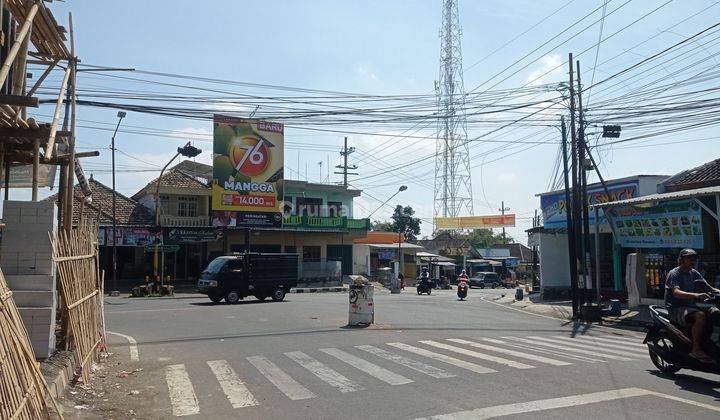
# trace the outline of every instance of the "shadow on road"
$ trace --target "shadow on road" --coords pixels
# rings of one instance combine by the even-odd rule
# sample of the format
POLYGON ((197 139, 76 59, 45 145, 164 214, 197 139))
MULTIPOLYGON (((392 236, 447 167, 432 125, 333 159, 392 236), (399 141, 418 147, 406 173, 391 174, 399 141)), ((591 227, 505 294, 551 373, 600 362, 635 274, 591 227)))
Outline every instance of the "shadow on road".
POLYGON ((681 374, 667 374, 654 370, 648 370, 649 373, 659 378, 673 381, 680 389, 691 392, 708 396, 713 398, 717 401, 720 401, 720 391, 713 388, 720 388, 720 382, 696 376, 681 374))
POLYGON ((223 302, 215 303, 210 301, 204 302, 190 302, 189 305, 198 306, 232 306, 239 305, 260 304, 265 303, 269 304, 271 303, 275 304, 285 302, 277 302, 269 300, 262 301, 254 299, 252 300, 242 300, 234 304, 226 303, 228 302, 223 302))

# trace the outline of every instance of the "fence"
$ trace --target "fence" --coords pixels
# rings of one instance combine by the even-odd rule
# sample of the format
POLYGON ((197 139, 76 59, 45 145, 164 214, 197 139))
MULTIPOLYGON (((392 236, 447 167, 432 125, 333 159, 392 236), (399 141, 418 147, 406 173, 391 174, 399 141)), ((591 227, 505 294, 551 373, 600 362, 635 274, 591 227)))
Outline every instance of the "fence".
POLYGON ((74 354, 84 381, 88 382, 91 363, 98 360, 100 351, 105 348, 104 327, 102 308, 102 286, 98 266, 97 238, 99 229, 95 220, 82 219, 77 227, 69 232, 62 231, 52 236, 53 258, 57 266, 61 291, 65 304, 65 311, 69 321, 68 342, 74 349, 74 354))
POLYGON ((48 392, 46 384, 34 355, 28 336, 2 272, 0 272, 0 419, 42 419, 50 417, 50 408, 48 402, 52 403, 56 416, 62 418, 55 401, 48 392))

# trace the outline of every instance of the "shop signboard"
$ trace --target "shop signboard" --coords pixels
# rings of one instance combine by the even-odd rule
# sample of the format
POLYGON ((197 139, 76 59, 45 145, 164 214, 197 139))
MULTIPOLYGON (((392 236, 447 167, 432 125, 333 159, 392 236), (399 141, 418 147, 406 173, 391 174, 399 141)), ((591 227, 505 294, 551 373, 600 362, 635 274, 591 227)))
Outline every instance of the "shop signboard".
POLYGON ((168 231, 166 242, 173 243, 187 243, 210 242, 215 242, 222 238, 222 232, 220 229, 206 228, 197 229, 185 228, 173 228, 168 231))
MULTIPOLYGON (((10 166, 9 188, 28 188, 32 187, 32 165, 10 166)), ((38 187, 48 187, 53 185, 56 173, 56 165, 40 164, 38 174, 38 187)), ((0 185, 4 187, 5 183, 4 176, 4 171, 0 175, 0 185)))
POLYGON ((702 226, 701 210, 697 203, 691 200, 682 200, 662 203, 652 207, 620 207, 616 209, 617 216, 613 219, 617 229, 618 239, 622 247, 631 248, 693 248, 702 249, 704 246, 702 226))
MULTIPOLYGON (((163 252, 168 253, 175 252, 179 251, 180 247, 180 245, 172 244, 170 245, 166 245, 158 246, 158 252, 163 252)), ((155 250, 155 245, 146 245, 145 248, 145 252, 154 252, 155 250)))
MULTIPOLYGON (((156 235, 150 232, 145 228, 133 228, 123 227, 121 228, 117 228, 116 242, 116 246, 128 246, 132 247, 139 246, 143 246, 154 243, 156 235)), ((107 227, 99 230, 105 234, 99 232, 98 239, 99 245, 112 246, 112 233, 113 231, 111 227, 107 227)))
POLYGON ((436 229, 449 230, 471 229, 490 228, 515 227, 515 214, 506 214, 504 215, 476 216, 454 217, 435 217, 436 229))
POLYGON ((216 115, 214 121, 212 204, 213 220, 218 219, 221 226, 263 226, 282 227, 283 172, 284 164, 284 126, 280 123, 227 117, 216 115), (223 213, 216 216, 216 212, 234 212, 234 218, 230 219, 233 214, 223 213))
MULTIPOLYGON (((637 197, 639 192, 639 186, 637 181, 631 181, 633 182, 609 183, 608 187, 610 198, 606 193, 604 188, 600 185, 588 188, 586 199, 590 205, 604 203, 612 201, 623 200, 637 197)), ((542 196, 541 201, 544 228, 563 228, 567 227, 566 218, 566 209, 565 190, 551 194, 542 196)), ((594 212, 589 213, 589 223, 594 226, 594 212)), ((604 217, 601 209, 599 215, 601 220, 601 224, 607 223, 604 217)))
POLYGON ((395 260, 397 255, 397 254, 396 250, 379 250, 378 253, 378 260, 382 261, 395 260))

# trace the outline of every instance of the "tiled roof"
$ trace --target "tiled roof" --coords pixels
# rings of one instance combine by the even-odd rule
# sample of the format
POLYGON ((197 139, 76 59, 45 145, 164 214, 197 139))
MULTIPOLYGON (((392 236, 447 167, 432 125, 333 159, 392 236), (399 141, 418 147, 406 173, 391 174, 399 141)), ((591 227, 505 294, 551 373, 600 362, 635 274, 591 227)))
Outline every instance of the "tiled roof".
MULTIPOLYGON (((177 168, 172 168, 162 176, 161 187, 185 188, 194 189, 210 189, 209 185, 201 180, 177 168)), ((158 177, 150 182, 143 188, 131 197, 136 200, 147 194, 150 189, 154 194, 158 177)))
POLYGON ((664 182, 666 192, 672 192, 720 185, 720 158, 697 167, 680 173, 672 177, 664 182))
MULTIPOLYGON (((85 201, 85 198, 78 184, 74 186, 73 195, 74 199, 73 210, 73 224, 78 223, 81 210, 84 217, 97 218, 99 217, 100 225, 108 225, 112 224, 112 197, 113 193, 112 189, 97 181, 90 177, 89 182, 92 193, 92 199, 89 203, 85 201)), ((117 224, 124 225, 149 225, 154 224, 154 216, 151 211, 141 204, 117 192, 116 199, 116 210, 117 224)), ((57 201, 57 193, 47 198, 48 201, 57 201)))

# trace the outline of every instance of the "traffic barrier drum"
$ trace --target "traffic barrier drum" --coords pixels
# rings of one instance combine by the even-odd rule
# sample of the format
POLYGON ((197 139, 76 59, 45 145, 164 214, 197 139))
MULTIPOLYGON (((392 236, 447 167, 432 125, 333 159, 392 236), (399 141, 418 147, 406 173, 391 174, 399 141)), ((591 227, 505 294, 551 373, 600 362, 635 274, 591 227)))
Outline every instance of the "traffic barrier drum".
POLYGON ((349 315, 348 326, 359 326, 372 324, 374 321, 374 300, 373 302, 374 288, 372 285, 350 285, 349 292, 349 315))

